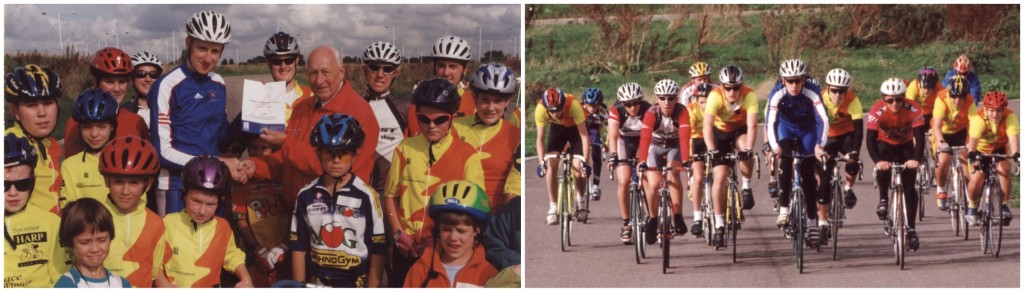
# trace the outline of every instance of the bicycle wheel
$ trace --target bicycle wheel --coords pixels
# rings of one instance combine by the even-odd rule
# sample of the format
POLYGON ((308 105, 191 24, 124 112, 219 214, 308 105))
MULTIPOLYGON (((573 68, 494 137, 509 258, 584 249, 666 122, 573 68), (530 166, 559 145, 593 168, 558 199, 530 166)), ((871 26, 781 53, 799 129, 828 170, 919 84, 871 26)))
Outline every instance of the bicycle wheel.
POLYGON ((996 185, 992 193, 992 202, 996 202, 990 204, 993 216, 994 219, 991 225, 995 225, 991 231, 992 235, 990 240, 991 244, 991 248, 994 257, 998 258, 1001 249, 1001 245, 1003 226, 1002 222, 1003 218, 1002 209, 1002 189, 996 185))
POLYGON ((960 176, 956 166, 953 166, 950 177, 946 180, 948 186, 952 181, 951 196, 948 196, 948 201, 951 225, 953 227, 955 236, 959 237, 960 233, 960 223, 959 219, 961 210, 959 208, 960 179, 957 178, 960 176))
POLYGON ((918 177, 916 182, 918 201, 918 214, 910 214, 913 215, 917 215, 919 220, 919 221, 923 221, 925 216, 924 199, 927 193, 930 188, 931 183, 929 181, 929 172, 931 171, 926 159, 923 166, 918 172, 918 177))
POLYGON ((803 274, 803 258, 805 223, 803 217, 803 191, 799 188, 795 188, 792 192, 793 195, 791 204, 794 206, 791 212, 791 219, 790 224, 793 224, 794 230, 793 238, 797 269, 799 273, 803 274))
POLYGON ((980 203, 978 206, 978 217, 982 220, 980 240, 982 253, 988 255, 991 238, 991 225, 993 224, 992 219, 990 195, 991 189, 989 183, 986 181, 980 203))
POLYGON ((644 243, 641 243, 642 235, 642 229, 641 224, 642 216, 640 212, 640 205, 638 199, 640 195, 638 191, 633 187, 630 191, 630 197, 631 225, 634 249, 637 264, 640 264, 642 256, 641 247, 644 243))
POLYGON ((963 232, 963 237, 965 241, 969 239, 969 235, 970 225, 967 221, 966 217, 967 205, 968 204, 966 196, 966 184, 962 176, 958 179, 960 187, 960 192, 957 193, 958 199, 958 203, 960 211, 958 220, 963 232))
POLYGON ((844 206, 841 197, 841 187, 839 181, 833 181, 832 186, 833 195, 832 198, 829 223, 830 229, 829 239, 831 240, 832 250, 832 259, 833 261, 837 260, 838 242, 839 227, 844 211, 844 206))
POLYGON ((566 252, 568 245, 568 223, 572 220, 568 213, 568 207, 570 194, 568 189, 566 179, 563 177, 559 179, 560 183, 559 189, 558 206, 558 216, 560 236, 561 251, 566 252))
POLYGON ((708 246, 712 246, 712 240, 714 231, 713 224, 714 217, 713 216, 714 213, 711 193, 710 189, 711 185, 708 178, 706 177, 704 188, 704 196, 702 206, 702 215, 703 219, 701 227, 704 231, 702 233, 708 246))
POLYGON ((593 194, 589 192, 593 186, 593 180, 590 178, 585 178, 587 182, 586 188, 584 191, 585 194, 583 199, 580 203, 582 210, 587 210, 580 213, 581 218, 580 222, 584 224, 588 223, 589 217, 590 205, 591 197, 593 194))
POLYGON ((577 206, 579 205, 577 193, 578 193, 575 187, 575 181, 570 171, 567 187, 567 202, 566 209, 567 213, 566 220, 566 241, 568 246, 572 246, 572 233, 575 223, 578 219, 577 216, 579 215, 577 206))
POLYGON ((670 240, 672 229, 672 215, 671 202, 667 193, 667 190, 661 190, 659 212, 659 236, 661 239, 661 245, 663 261, 662 270, 663 274, 666 274, 669 266, 670 240))
POLYGON ((739 196, 735 182, 731 182, 729 185, 729 194, 728 198, 729 202, 728 207, 729 205, 727 220, 727 225, 728 229, 726 234, 731 240, 733 263, 737 263, 737 247, 736 243, 739 226, 739 217, 742 211, 739 202, 739 196))
POLYGON ((893 194, 895 203, 894 207, 895 217, 894 226, 896 237, 895 245, 894 247, 896 254, 896 258, 901 270, 904 269, 905 262, 906 240, 906 220, 907 216, 905 208, 904 193, 898 192, 893 194))

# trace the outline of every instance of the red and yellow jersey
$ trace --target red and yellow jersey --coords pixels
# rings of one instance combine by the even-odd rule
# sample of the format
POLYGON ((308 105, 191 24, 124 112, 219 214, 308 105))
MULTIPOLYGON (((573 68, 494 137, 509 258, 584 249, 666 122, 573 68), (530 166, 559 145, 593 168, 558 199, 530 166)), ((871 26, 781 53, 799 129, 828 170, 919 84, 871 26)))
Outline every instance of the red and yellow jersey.
MULTIPOLYGON (((88 154, 85 150, 63 160, 61 167, 62 179, 60 194, 65 201, 61 203, 62 207, 69 203, 82 198, 92 198, 100 202, 104 202, 109 191, 103 177, 99 172, 99 166, 98 155, 88 154)), ((142 204, 145 205, 146 200, 146 196, 142 196, 142 204)))
POLYGON ((751 88, 744 86, 740 89, 740 99, 735 103, 731 103, 726 99, 723 87, 719 86, 712 91, 707 99, 704 110, 705 115, 710 114, 714 117, 714 127, 720 131, 725 132, 732 132, 747 126, 747 116, 758 114, 758 103, 757 98, 754 92, 751 88))
POLYGON ((941 83, 937 83, 935 89, 931 90, 930 94, 924 95, 920 87, 919 80, 916 79, 909 83, 905 96, 907 100, 911 100, 918 104, 925 114, 929 114, 932 113, 936 98, 938 97, 940 92, 944 92, 946 90, 941 83))
POLYGON ((826 90, 823 94, 822 98, 829 117, 829 130, 828 137, 834 137, 843 135, 854 131, 854 120, 860 120, 864 117, 861 103, 858 98, 852 90, 847 91, 847 92, 838 103, 833 103, 830 96, 831 92, 826 90))
POLYGON ((988 119, 984 110, 979 110, 970 115, 968 135, 970 139, 978 139, 977 150, 984 153, 989 154, 996 150, 1006 146, 1009 140, 1009 136, 1020 136, 1020 127, 1016 116, 1010 109, 1004 109, 1003 119, 1000 121, 995 121, 988 119))
POLYGON ((4 283, 4 288, 53 288, 54 284, 63 274, 69 270, 70 258, 66 249, 60 246, 58 236, 60 217, 48 212, 27 208, 16 213, 5 216, 4 283))
POLYGON ((247 222, 257 242, 253 243, 246 243, 262 247, 271 248, 275 247, 287 240, 287 235, 292 214, 292 207, 287 205, 284 199, 283 188, 281 184, 268 180, 250 180, 246 185, 236 184, 232 189, 231 205, 232 211, 232 219, 247 222))
POLYGON ((694 99, 689 105, 686 105, 686 108, 689 112, 689 122, 691 126, 691 130, 690 139, 703 139, 704 108, 694 99))
POLYGON ((290 118, 291 114, 294 106, 304 99, 308 98, 312 96, 312 91, 307 87, 301 86, 296 82, 294 89, 290 94, 288 98, 292 98, 290 101, 286 101, 285 106, 285 117, 286 125, 290 118))
POLYGON ((536 125, 539 127, 546 127, 549 123, 567 127, 575 127, 583 123, 586 119, 586 115, 580 103, 575 99, 573 95, 566 93, 565 105, 562 108, 561 119, 555 120, 548 114, 547 110, 539 100, 535 109, 535 113, 534 117, 536 125))
POLYGON ((904 107, 897 113, 892 113, 883 99, 879 99, 867 114, 866 129, 878 131, 878 141, 893 145, 898 145, 913 142, 913 128, 926 125, 925 123, 922 110, 914 103, 911 101, 904 102, 899 106, 904 107))
POLYGON ((48 211, 60 217, 61 203, 65 199, 60 196, 60 188, 62 180, 60 172, 60 162, 62 159, 62 150, 57 140, 51 136, 41 139, 28 138, 20 126, 15 123, 15 125, 5 130, 5 134, 13 134, 17 137, 26 138, 32 146, 36 149, 38 157, 37 163, 34 168, 35 184, 28 207, 48 211))
POLYGON ((496 212, 507 200, 504 190, 505 183, 509 172, 515 159, 513 155, 521 141, 520 130, 501 118, 496 124, 488 126, 482 123, 475 114, 473 116, 459 118, 455 120, 453 134, 475 149, 480 156, 482 167, 484 171, 485 185, 483 186, 489 196, 492 212, 496 212))
MULTIPOLYGON (((969 116, 973 113, 977 111, 974 101, 974 97, 968 93, 966 99, 960 107, 954 106, 952 100, 949 98, 947 90, 943 90, 939 95, 941 97, 936 99, 933 110, 931 111, 932 119, 939 119, 941 122, 941 132, 944 134, 954 134, 967 128, 969 124, 969 116)), ((937 135, 932 136, 937 138, 937 135)))
POLYGON ((209 221, 202 224, 195 224, 185 211, 165 215, 163 219, 166 228, 165 239, 163 245, 165 249, 163 270, 169 281, 180 287, 209 288, 220 283, 221 269, 232 271, 245 263, 245 253, 236 246, 232 229, 226 220, 216 216, 209 221))
POLYGON ((156 248, 164 241, 165 229, 163 220, 154 212, 146 208, 143 202, 131 213, 121 213, 113 202, 105 198, 103 202, 112 215, 116 235, 110 243, 109 253, 104 262, 104 267, 116 274, 125 277, 135 287, 147 288, 153 287, 155 279, 164 263, 164 248, 156 248))
POLYGON ((454 180, 467 180, 484 187, 484 172, 481 166, 480 154, 473 147, 450 134, 432 145, 421 135, 403 140, 396 148, 385 188, 385 198, 398 198, 397 210, 403 230, 419 243, 431 236, 432 221, 427 214, 427 204, 433 191, 442 183, 454 180))

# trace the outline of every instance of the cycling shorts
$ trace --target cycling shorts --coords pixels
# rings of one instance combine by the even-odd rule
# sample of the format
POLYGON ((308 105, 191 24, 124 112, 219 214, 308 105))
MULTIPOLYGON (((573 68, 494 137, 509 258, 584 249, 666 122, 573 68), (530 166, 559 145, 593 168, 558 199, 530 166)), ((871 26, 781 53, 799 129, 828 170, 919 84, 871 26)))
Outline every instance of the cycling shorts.
POLYGON ((555 124, 551 124, 549 128, 550 133, 548 135, 545 153, 550 153, 554 152, 559 153, 566 149, 567 143, 569 146, 570 153, 577 155, 582 155, 582 142, 576 126, 568 127, 555 124))
POLYGON ((681 162, 681 157, 679 147, 669 148, 661 147, 660 145, 652 144, 649 149, 649 153, 647 163, 648 168, 653 170, 667 165, 671 161, 676 161, 681 162))

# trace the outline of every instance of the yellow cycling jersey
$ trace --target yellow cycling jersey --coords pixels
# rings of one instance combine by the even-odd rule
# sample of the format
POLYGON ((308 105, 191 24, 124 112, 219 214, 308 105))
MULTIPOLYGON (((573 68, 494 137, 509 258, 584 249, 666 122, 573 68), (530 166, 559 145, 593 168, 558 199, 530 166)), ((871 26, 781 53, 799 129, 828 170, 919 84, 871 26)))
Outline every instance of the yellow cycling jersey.
MULTIPOLYGON (((932 119, 939 119, 941 122, 941 132, 944 134, 954 134, 967 128, 969 124, 969 116, 978 110, 974 104, 973 97, 969 93, 964 101, 962 106, 958 107, 954 106, 952 100, 949 98, 947 90, 943 90, 935 101, 932 113, 932 119)), ((927 121, 930 129, 931 121, 927 121)))
POLYGON ((166 230, 163 243, 165 250, 163 272, 172 283, 180 287, 205 288, 210 288, 220 282, 221 268, 232 272, 245 263, 245 253, 238 248, 235 242, 233 232, 229 224, 225 219, 215 216, 209 221, 202 224, 195 224, 184 211, 166 215, 163 219, 166 230))
POLYGON ((575 100, 572 95, 566 94, 565 104, 562 108, 562 115, 560 119, 554 120, 548 113, 547 109, 539 102, 535 109, 535 122, 538 127, 542 127, 546 126, 550 123, 566 127, 575 127, 583 123, 586 119, 586 115, 580 103, 575 100))
POLYGON ((457 118, 453 126, 455 135, 474 148, 480 155, 482 167, 484 171, 485 182, 484 189, 486 189, 491 203, 492 211, 499 209, 507 199, 504 195, 504 187, 510 167, 514 160, 513 154, 520 143, 520 131, 509 123, 500 118, 494 125, 486 125, 475 116, 457 118))
MULTIPOLYGON (((63 206, 64 199, 60 197, 60 187, 62 178, 60 172, 60 161, 62 157, 62 150, 57 140, 52 137, 48 137, 41 139, 27 138, 30 144, 36 148, 38 158, 36 166, 34 168, 34 174, 36 181, 28 207, 49 211, 56 215, 60 216, 60 210, 63 206), (43 143, 41 148, 38 143, 43 143), (42 152, 43 148, 47 151, 42 152)), ((17 137, 26 138, 27 136, 23 131, 20 125, 15 125, 5 130, 5 134, 13 134, 17 137)))
POLYGON ((154 212, 146 208, 142 202, 132 212, 122 213, 110 199, 104 199, 103 202, 112 215, 116 235, 110 243, 108 255, 104 262, 104 267, 116 274, 125 277, 135 287, 148 288, 153 287, 153 283, 163 264, 165 248, 157 248, 165 239, 165 227, 161 218, 154 212))
POLYGON ((689 120, 691 127, 691 132, 690 139, 703 139, 703 132, 704 110, 699 104, 695 97, 688 106, 686 104, 686 108, 689 112, 689 120))
POLYGON ((58 238, 60 219, 57 215, 42 210, 38 210, 27 207, 21 211, 5 216, 4 283, 4 288, 52 288, 54 284, 69 268, 69 257, 66 249, 60 246, 58 238))
POLYGON ((713 124, 716 129, 723 132, 733 132, 747 126, 747 116, 752 114, 756 115, 758 112, 758 101, 756 95, 753 90, 743 85, 740 90, 740 98, 736 103, 731 103, 727 100, 722 86, 719 86, 710 93, 705 105, 704 110, 705 114, 711 114, 714 118, 713 124))
POLYGON ((979 110, 970 115, 970 123, 968 133, 969 139, 978 139, 979 141, 976 149, 981 152, 991 154, 996 150, 1005 147, 1009 140, 1009 136, 1019 136, 1020 130, 1018 120, 1015 114, 1010 109, 1004 109, 1004 118, 1000 121, 994 121, 987 118, 984 110, 979 110))
POLYGON ((385 187, 385 198, 398 198, 398 214, 403 230, 419 243, 431 237, 432 220, 427 215, 427 204, 433 191, 442 183, 454 180, 467 180, 485 187, 480 156, 473 147, 449 134, 436 143, 430 144, 422 134, 404 140, 396 147, 385 187))
MULTIPOLYGON (((99 165, 98 154, 88 154, 86 150, 65 159, 61 166, 61 172, 63 175, 63 180, 60 191, 61 197, 66 200, 63 205, 70 203, 83 198, 92 198, 100 202, 105 201, 109 190, 105 183, 103 176, 99 173, 99 165)), ((145 195, 141 197, 145 206, 145 195)))
POLYGON ((935 87, 928 95, 924 95, 921 89, 919 80, 914 79, 907 87, 907 90, 905 94, 905 98, 918 104, 921 109, 924 110, 925 115, 932 113, 936 98, 939 96, 939 92, 945 91, 944 87, 941 83, 937 83, 935 87))
POLYGON ((846 94, 837 104, 832 101, 830 90, 823 91, 822 99, 827 111, 830 123, 828 137, 834 137, 846 134, 854 131, 854 120, 863 120, 863 109, 858 97, 850 89, 846 94))

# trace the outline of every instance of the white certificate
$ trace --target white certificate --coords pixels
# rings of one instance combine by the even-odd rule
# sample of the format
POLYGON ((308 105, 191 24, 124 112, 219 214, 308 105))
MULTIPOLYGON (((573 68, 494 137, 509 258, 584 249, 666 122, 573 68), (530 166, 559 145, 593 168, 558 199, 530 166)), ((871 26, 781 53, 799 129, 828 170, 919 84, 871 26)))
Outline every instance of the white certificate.
POLYGON ((285 127, 285 116, 286 84, 284 81, 263 83, 259 81, 249 80, 244 80, 243 89, 242 112, 242 130, 245 132, 258 134, 264 129, 269 129, 279 131, 284 131, 285 127))

